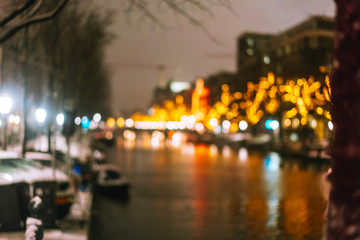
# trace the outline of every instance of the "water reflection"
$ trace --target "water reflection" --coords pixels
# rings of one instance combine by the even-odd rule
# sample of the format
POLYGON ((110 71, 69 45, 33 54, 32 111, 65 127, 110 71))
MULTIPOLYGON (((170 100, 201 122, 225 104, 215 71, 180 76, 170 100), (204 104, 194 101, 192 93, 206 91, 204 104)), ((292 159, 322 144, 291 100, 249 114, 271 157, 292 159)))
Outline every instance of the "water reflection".
POLYGON ((192 144, 186 144, 182 145, 181 149, 181 153, 184 155, 188 155, 191 156, 195 154, 195 146, 192 144))
POLYGON ((208 197, 210 188, 209 183, 208 175, 205 169, 207 164, 208 157, 210 152, 210 148, 206 145, 201 144, 195 147, 195 151, 194 180, 194 219, 193 224, 195 231, 195 237, 203 237, 206 220, 208 217, 208 197))
POLYGON ((266 171, 271 172, 277 172, 279 170, 280 164, 280 157, 278 153, 272 152, 265 158, 265 163, 266 171))
POLYGON ((246 161, 248 158, 248 153, 247 149, 242 147, 242 148, 239 149, 238 154, 239 158, 241 162, 246 162, 246 161))
POLYGON ((165 136, 164 133, 163 133, 159 131, 155 131, 152 133, 151 142, 151 147, 154 149, 159 149, 164 147, 165 136))
POLYGON ((222 153, 223 157, 228 158, 231 156, 231 150, 229 146, 225 145, 222 150, 222 153))
POLYGON ((218 147, 216 145, 212 144, 210 146, 210 155, 215 156, 218 154, 218 147))
POLYGON ((129 149, 133 149, 135 147, 135 143, 136 135, 133 131, 127 130, 126 129, 123 133, 123 136, 119 138, 123 141, 118 140, 117 142, 120 144, 122 143, 124 147, 124 148, 129 149))
MULTIPOLYGON (((277 239, 284 240, 321 239, 323 223, 323 216, 326 205, 322 195, 321 182, 322 174, 326 172, 327 164, 317 163, 312 163, 297 159, 285 158, 274 152, 268 152, 250 151, 244 148, 231 149, 228 145, 220 149, 215 145, 194 144, 186 143, 186 137, 181 133, 175 131, 169 139, 162 133, 156 131, 150 134, 140 134, 135 137, 129 131, 121 136, 123 145, 118 149, 125 149, 119 159, 120 164, 125 167, 126 174, 135 182, 134 191, 146 192, 147 205, 157 212, 158 218, 164 219, 164 228, 176 228, 183 239, 277 239), (158 198, 148 199, 150 196, 167 196, 160 199, 158 198), (144 151, 149 149, 153 149, 152 154, 144 151), (173 215, 177 217, 167 219, 168 215, 173 215), (177 219, 186 219, 186 222, 181 222, 177 219), (127 154, 136 150, 132 156, 127 154)), ((134 201, 134 208, 144 209, 134 201)))

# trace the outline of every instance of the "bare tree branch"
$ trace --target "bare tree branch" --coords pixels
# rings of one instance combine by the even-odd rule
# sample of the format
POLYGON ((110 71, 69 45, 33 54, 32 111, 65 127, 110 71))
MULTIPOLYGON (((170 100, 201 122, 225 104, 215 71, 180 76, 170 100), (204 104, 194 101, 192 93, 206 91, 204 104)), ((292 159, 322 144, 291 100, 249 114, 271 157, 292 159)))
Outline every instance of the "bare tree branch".
POLYGON ((2 27, 4 26, 20 14, 22 13, 30 7, 35 3, 35 0, 28 0, 26 3, 13 11, 7 16, 0 21, 0 27, 2 27))
POLYGON ((29 17, 34 16, 38 11, 42 5, 43 4, 43 0, 39 0, 35 6, 34 7, 29 14, 29 17))
POLYGON ((147 18, 148 18, 156 24, 162 28, 165 28, 165 25, 150 11, 146 5, 146 2, 145 2, 141 0, 135 0, 131 1, 132 5, 136 7, 144 13, 147 18))
POLYGON ((193 17, 189 14, 183 9, 181 8, 176 4, 173 1, 169 0, 162 0, 162 2, 166 3, 171 9, 183 16, 191 23, 197 26, 201 26, 203 24, 195 18, 193 17))
POLYGON ((167 9, 184 18, 191 24, 198 28, 214 42, 217 44, 222 44, 211 33, 204 25, 200 18, 196 15, 191 13, 187 7, 191 7, 195 10, 199 10, 203 13, 206 13, 211 16, 215 16, 209 5, 213 5, 217 4, 224 8, 232 10, 232 6, 228 0, 209 0, 205 1, 195 0, 160 0, 156 1, 144 0, 128 0, 128 4, 125 10, 125 13, 129 13, 137 9, 143 14, 140 18, 140 20, 147 19, 151 21, 156 25, 164 29, 168 28, 167 22, 163 21, 159 15, 154 12, 161 12, 162 8, 158 11, 157 11, 152 8, 157 3, 158 8, 165 5, 167 9))
POLYGON ((233 8, 230 1, 226 0, 219 0, 218 2, 224 7, 231 11, 233 11, 233 8))
POLYGON ((129 0, 129 4, 125 11, 126 12, 130 12, 133 8, 134 4, 135 5, 134 1, 135 3, 135 0, 129 0))
POLYGON ((194 0, 183 0, 186 2, 190 3, 195 6, 204 11, 205 12, 206 12, 212 16, 214 15, 212 11, 208 8, 202 4, 198 1, 194 0))
POLYGON ((13 24, 12 26, 8 26, 6 30, 2 31, 0 34, 0 44, 4 42, 4 41, 8 39, 20 30, 24 28, 33 24, 45 21, 50 19, 56 16, 63 8, 69 0, 63 0, 55 9, 49 12, 43 14, 28 18, 19 20, 18 22, 13 24))
POLYGON ((235 12, 233 7, 230 1, 226 0, 219 0, 220 5, 224 7, 234 14, 236 16, 237 16, 236 12, 235 12))
MULTIPOLYGON (((173 10, 184 17, 191 23, 198 27, 213 41, 218 44, 221 44, 209 31, 203 24, 203 23, 197 20, 197 19, 193 17, 187 12, 183 9, 181 8, 171 0, 161 0, 165 3, 173 10)), ((194 5, 196 1, 190 0, 194 5)), ((203 6, 199 3, 201 5, 197 6, 200 8, 199 6, 203 6)))

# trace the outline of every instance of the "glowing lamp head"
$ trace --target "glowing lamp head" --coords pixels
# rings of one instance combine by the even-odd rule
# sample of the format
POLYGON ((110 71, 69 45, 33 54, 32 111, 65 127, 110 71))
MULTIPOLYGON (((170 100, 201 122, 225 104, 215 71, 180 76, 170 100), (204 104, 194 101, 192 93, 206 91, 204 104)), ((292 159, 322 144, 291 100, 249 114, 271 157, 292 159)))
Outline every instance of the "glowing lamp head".
POLYGON ((229 129, 231 125, 231 122, 228 120, 224 120, 222 123, 222 127, 225 129, 229 129))
POLYGON ((13 103, 12 104, 12 99, 10 97, 6 96, 1 96, 0 99, 0 113, 3 114, 8 114, 11 110, 13 103))
POLYGON ((62 126, 64 123, 65 119, 64 114, 61 113, 56 116, 56 121, 59 126, 62 126))
POLYGON ((279 128, 279 122, 276 120, 267 120, 265 123, 265 128, 268 129, 275 130, 279 128))
POLYGON ((248 123, 245 121, 243 120, 239 122, 239 126, 240 130, 244 130, 243 131, 247 129, 248 127, 248 123))
POLYGON ((44 123, 46 119, 47 115, 47 113, 45 109, 41 108, 40 108, 36 110, 35 113, 35 117, 37 122, 40 123, 44 123))
POLYGON ((100 113, 95 113, 93 117, 93 120, 98 123, 101 121, 101 117, 102 117, 100 113))

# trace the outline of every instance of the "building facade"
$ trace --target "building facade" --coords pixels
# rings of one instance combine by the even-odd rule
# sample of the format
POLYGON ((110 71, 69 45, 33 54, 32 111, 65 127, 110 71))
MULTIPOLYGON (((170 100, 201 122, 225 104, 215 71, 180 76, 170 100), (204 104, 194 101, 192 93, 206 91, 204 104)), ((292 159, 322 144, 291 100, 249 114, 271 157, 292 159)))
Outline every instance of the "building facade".
POLYGON ((333 18, 322 16, 314 16, 283 32, 276 34, 244 33, 238 38, 237 63, 237 70, 241 80, 246 83, 250 81, 257 83, 262 76, 266 76, 267 72, 271 71, 277 76, 287 79, 309 78, 309 76, 314 76, 316 80, 323 81, 332 65, 332 58, 334 46, 334 22, 333 18))

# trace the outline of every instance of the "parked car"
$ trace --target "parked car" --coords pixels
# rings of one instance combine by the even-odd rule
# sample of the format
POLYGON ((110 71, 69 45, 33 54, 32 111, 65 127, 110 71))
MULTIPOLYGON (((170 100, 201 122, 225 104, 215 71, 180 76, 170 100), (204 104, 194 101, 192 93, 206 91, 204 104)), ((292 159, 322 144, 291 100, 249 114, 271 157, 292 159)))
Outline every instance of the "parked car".
MULTIPOLYGON (((35 152, 26 152, 25 154, 25 158, 36 162, 45 167, 52 167, 53 161, 53 155, 45 152, 37 152, 33 151, 35 152)), ((64 159, 61 158, 59 159, 56 154, 55 157, 55 168, 60 170, 64 172, 66 171, 66 163, 65 163, 64 159)))
POLYGON ((112 193, 115 194, 113 195, 126 193, 130 186, 130 184, 129 180, 125 177, 123 175, 119 167, 116 166, 111 164, 96 164, 94 167, 94 177, 93 181, 95 189, 95 190, 100 191, 106 193, 112 193))
MULTIPOLYGON (((56 212, 56 218, 60 219, 67 215, 74 200, 74 188, 70 180, 70 177, 63 172, 59 170, 44 166, 34 161, 22 157, 18 154, 12 152, 0 151, 0 185, 8 185, 25 182, 25 183, 29 184, 29 191, 30 195, 37 195, 40 197, 51 196, 55 196, 54 203, 50 204, 55 204, 56 212), (34 186, 51 186, 51 182, 55 182, 55 187, 53 195, 48 192, 53 189, 48 187, 44 190, 40 188, 34 188, 34 186)), ((47 198, 42 200, 48 200, 47 198)))

